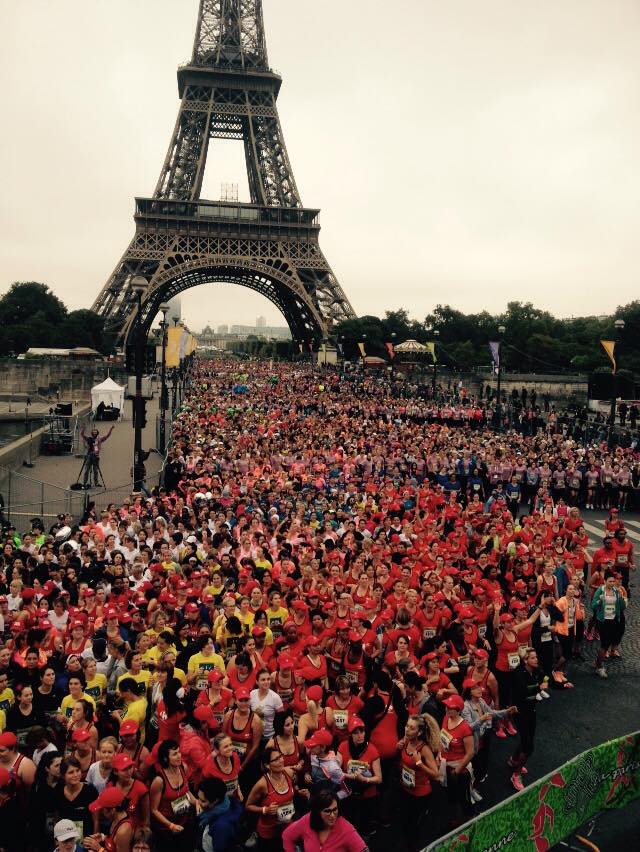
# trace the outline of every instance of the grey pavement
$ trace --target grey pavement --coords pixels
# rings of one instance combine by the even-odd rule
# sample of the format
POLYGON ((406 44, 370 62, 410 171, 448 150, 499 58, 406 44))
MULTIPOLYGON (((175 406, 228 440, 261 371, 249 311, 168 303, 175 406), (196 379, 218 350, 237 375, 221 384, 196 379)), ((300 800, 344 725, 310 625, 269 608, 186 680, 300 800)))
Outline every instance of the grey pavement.
MULTIPOLYGON (((111 500, 110 492, 126 493, 131 490, 131 474, 134 432, 131 417, 131 401, 125 400, 124 420, 112 424, 108 422, 99 422, 94 425, 103 435, 113 426, 113 432, 101 448, 101 468, 107 491, 101 498, 100 490, 92 489, 91 496, 99 506, 111 500)), ((66 456, 38 456, 35 460, 35 467, 29 471, 29 476, 57 486, 66 487, 75 482, 81 469, 83 457, 78 450, 78 455, 66 456)), ((148 450, 156 447, 156 417, 158 413, 158 397, 147 402, 147 425, 143 431, 143 449, 148 450)), ((153 452, 146 463, 148 485, 155 484, 162 462, 161 456, 153 452)))

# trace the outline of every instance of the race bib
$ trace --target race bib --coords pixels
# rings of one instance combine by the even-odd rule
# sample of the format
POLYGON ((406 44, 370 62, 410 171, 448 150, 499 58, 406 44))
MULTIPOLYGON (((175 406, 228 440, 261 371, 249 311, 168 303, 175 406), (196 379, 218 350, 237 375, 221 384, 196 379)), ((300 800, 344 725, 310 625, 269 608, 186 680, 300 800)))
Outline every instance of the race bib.
POLYGON ((293 802, 292 802, 279 806, 277 810, 277 819, 279 823, 289 823, 293 818, 295 814, 295 807, 293 802))
POLYGON ((424 631, 424 639, 431 639, 435 637, 436 633, 435 629, 430 628, 426 628, 424 631))
POLYGON ((448 751, 449 748, 453 739, 452 735, 448 732, 446 730, 442 729, 440 733, 441 750, 448 751))
POLYGON ((191 806, 188 796, 185 794, 172 801, 171 804, 172 811, 174 815, 179 816, 186 814, 189 810, 191 806))
POLYGON ((619 553, 617 556, 617 563, 620 564, 626 564, 628 560, 628 558, 627 554, 619 553))
POLYGON ((401 772, 401 781, 403 785, 407 788, 415 788, 416 779, 415 770, 412 769, 403 765, 401 772))
POLYGON ((74 825, 79 835, 77 843, 82 843, 84 836, 84 824, 82 820, 73 820, 74 825))
POLYGON ((520 664, 521 659, 519 653, 509 653, 507 657, 508 663, 510 669, 516 669, 520 664))
POLYGON ((486 631, 487 629, 486 624, 483 624, 478 627, 478 635, 483 638, 486 636, 486 631))
POLYGON ((196 681, 196 689, 200 691, 206 689, 208 685, 208 681, 207 677, 199 677, 196 681))
POLYGON ((337 730, 342 730, 346 729, 348 721, 348 711, 344 710, 333 710, 334 724, 337 730))
POLYGON ((605 603, 604 612, 605 620, 611 620, 615 619, 615 609, 616 611, 615 603, 605 603))
POLYGON ((233 742, 232 745, 234 750, 240 757, 244 757, 246 753, 247 749, 247 743, 241 742, 233 742))
POLYGON ((605 476, 604 478, 604 482, 607 484, 611 483, 612 479, 610 476, 605 476))
POLYGON ((548 642, 552 641, 552 635, 550 631, 546 630, 541 633, 541 637, 540 638, 541 642, 548 642))
POLYGON ((350 684, 358 684, 358 672, 346 670, 345 675, 346 679, 348 680, 350 684))
POLYGON ((238 785, 238 779, 226 781, 225 783, 228 795, 230 796, 234 795, 237 789, 238 785))

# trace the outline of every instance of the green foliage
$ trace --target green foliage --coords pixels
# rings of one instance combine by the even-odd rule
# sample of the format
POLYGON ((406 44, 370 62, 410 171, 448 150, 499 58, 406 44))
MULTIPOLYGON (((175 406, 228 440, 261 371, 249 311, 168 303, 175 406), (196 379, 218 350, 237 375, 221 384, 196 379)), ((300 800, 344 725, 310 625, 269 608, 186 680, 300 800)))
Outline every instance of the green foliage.
POLYGON ((509 302, 503 314, 494 316, 485 311, 475 314, 466 314, 448 305, 439 305, 421 322, 411 319, 406 309, 387 311, 383 319, 367 316, 343 322, 333 330, 332 339, 343 343, 347 359, 359 357, 357 342, 365 341, 367 354, 384 355, 386 351, 384 344, 393 340, 397 344, 409 339, 415 339, 422 343, 435 340, 434 329, 439 332, 436 347, 438 362, 460 369, 470 369, 492 364, 488 343, 498 338, 498 327, 504 324, 505 330, 502 352, 503 365, 510 371, 542 372, 610 370, 610 364, 599 342, 603 339, 615 339, 614 319, 621 318, 625 321, 617 352, 620 365, 634 373, 640 373, 640 300, 618 307, 613 315, 602 318, 591 316, 560 319, 528 302, 509 302))
POLYGON ((72 348, 80 346, 94 348, 106 355, 111 351, 113 341, 104 334, 104 320, 89 310, 79 310, 69 313, 63 303, 46 285, 36 282, 16 282, 0 300, 0 326, 3 332, 0 338, 0 355, 19 354, 32 347, 47 348, 72 348))

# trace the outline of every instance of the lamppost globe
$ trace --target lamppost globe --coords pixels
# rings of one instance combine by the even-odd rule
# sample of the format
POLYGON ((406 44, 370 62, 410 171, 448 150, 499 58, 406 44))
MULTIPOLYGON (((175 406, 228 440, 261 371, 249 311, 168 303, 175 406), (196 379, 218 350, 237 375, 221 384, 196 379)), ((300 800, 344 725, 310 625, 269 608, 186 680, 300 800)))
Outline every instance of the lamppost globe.
POLYGON ((505 334, 506 330, 505 326, 504 325, 500 325, 498 328, 498 332, 501 336, 505 334))
POLYGON ((621 332, 625 327, 625 321, 622 319, 616 319, 614 325, 617 332, 621 332))

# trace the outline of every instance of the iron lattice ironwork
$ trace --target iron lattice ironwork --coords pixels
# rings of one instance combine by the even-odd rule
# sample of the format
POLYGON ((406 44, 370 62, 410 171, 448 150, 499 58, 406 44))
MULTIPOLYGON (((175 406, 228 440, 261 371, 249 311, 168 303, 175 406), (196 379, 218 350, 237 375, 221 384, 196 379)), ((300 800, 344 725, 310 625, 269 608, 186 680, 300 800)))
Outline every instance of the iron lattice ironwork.
POLYGON ((147 331, 162 302, 193 286, 213 282, 236 283, 261 293, 278 307, 286 319, 295 340, 315 340, 327 334, 334 323, 356 316, 319 246, 319 211, 303 207, 288 157, 276 104, 282 78, 269 68, 261 0, 201 0, 191 62, 177 70, 181 107, 153 198, 136 198, 135 236, 92 307, 124 343, 136 312, 136 296, 131 287, 132 278, 143 275, 149 283, 143 301, 143 320, 147 331), (215 138, 241 140, 244 145, 251 204, 206 201, 200 198, 210 141, 215 138))

